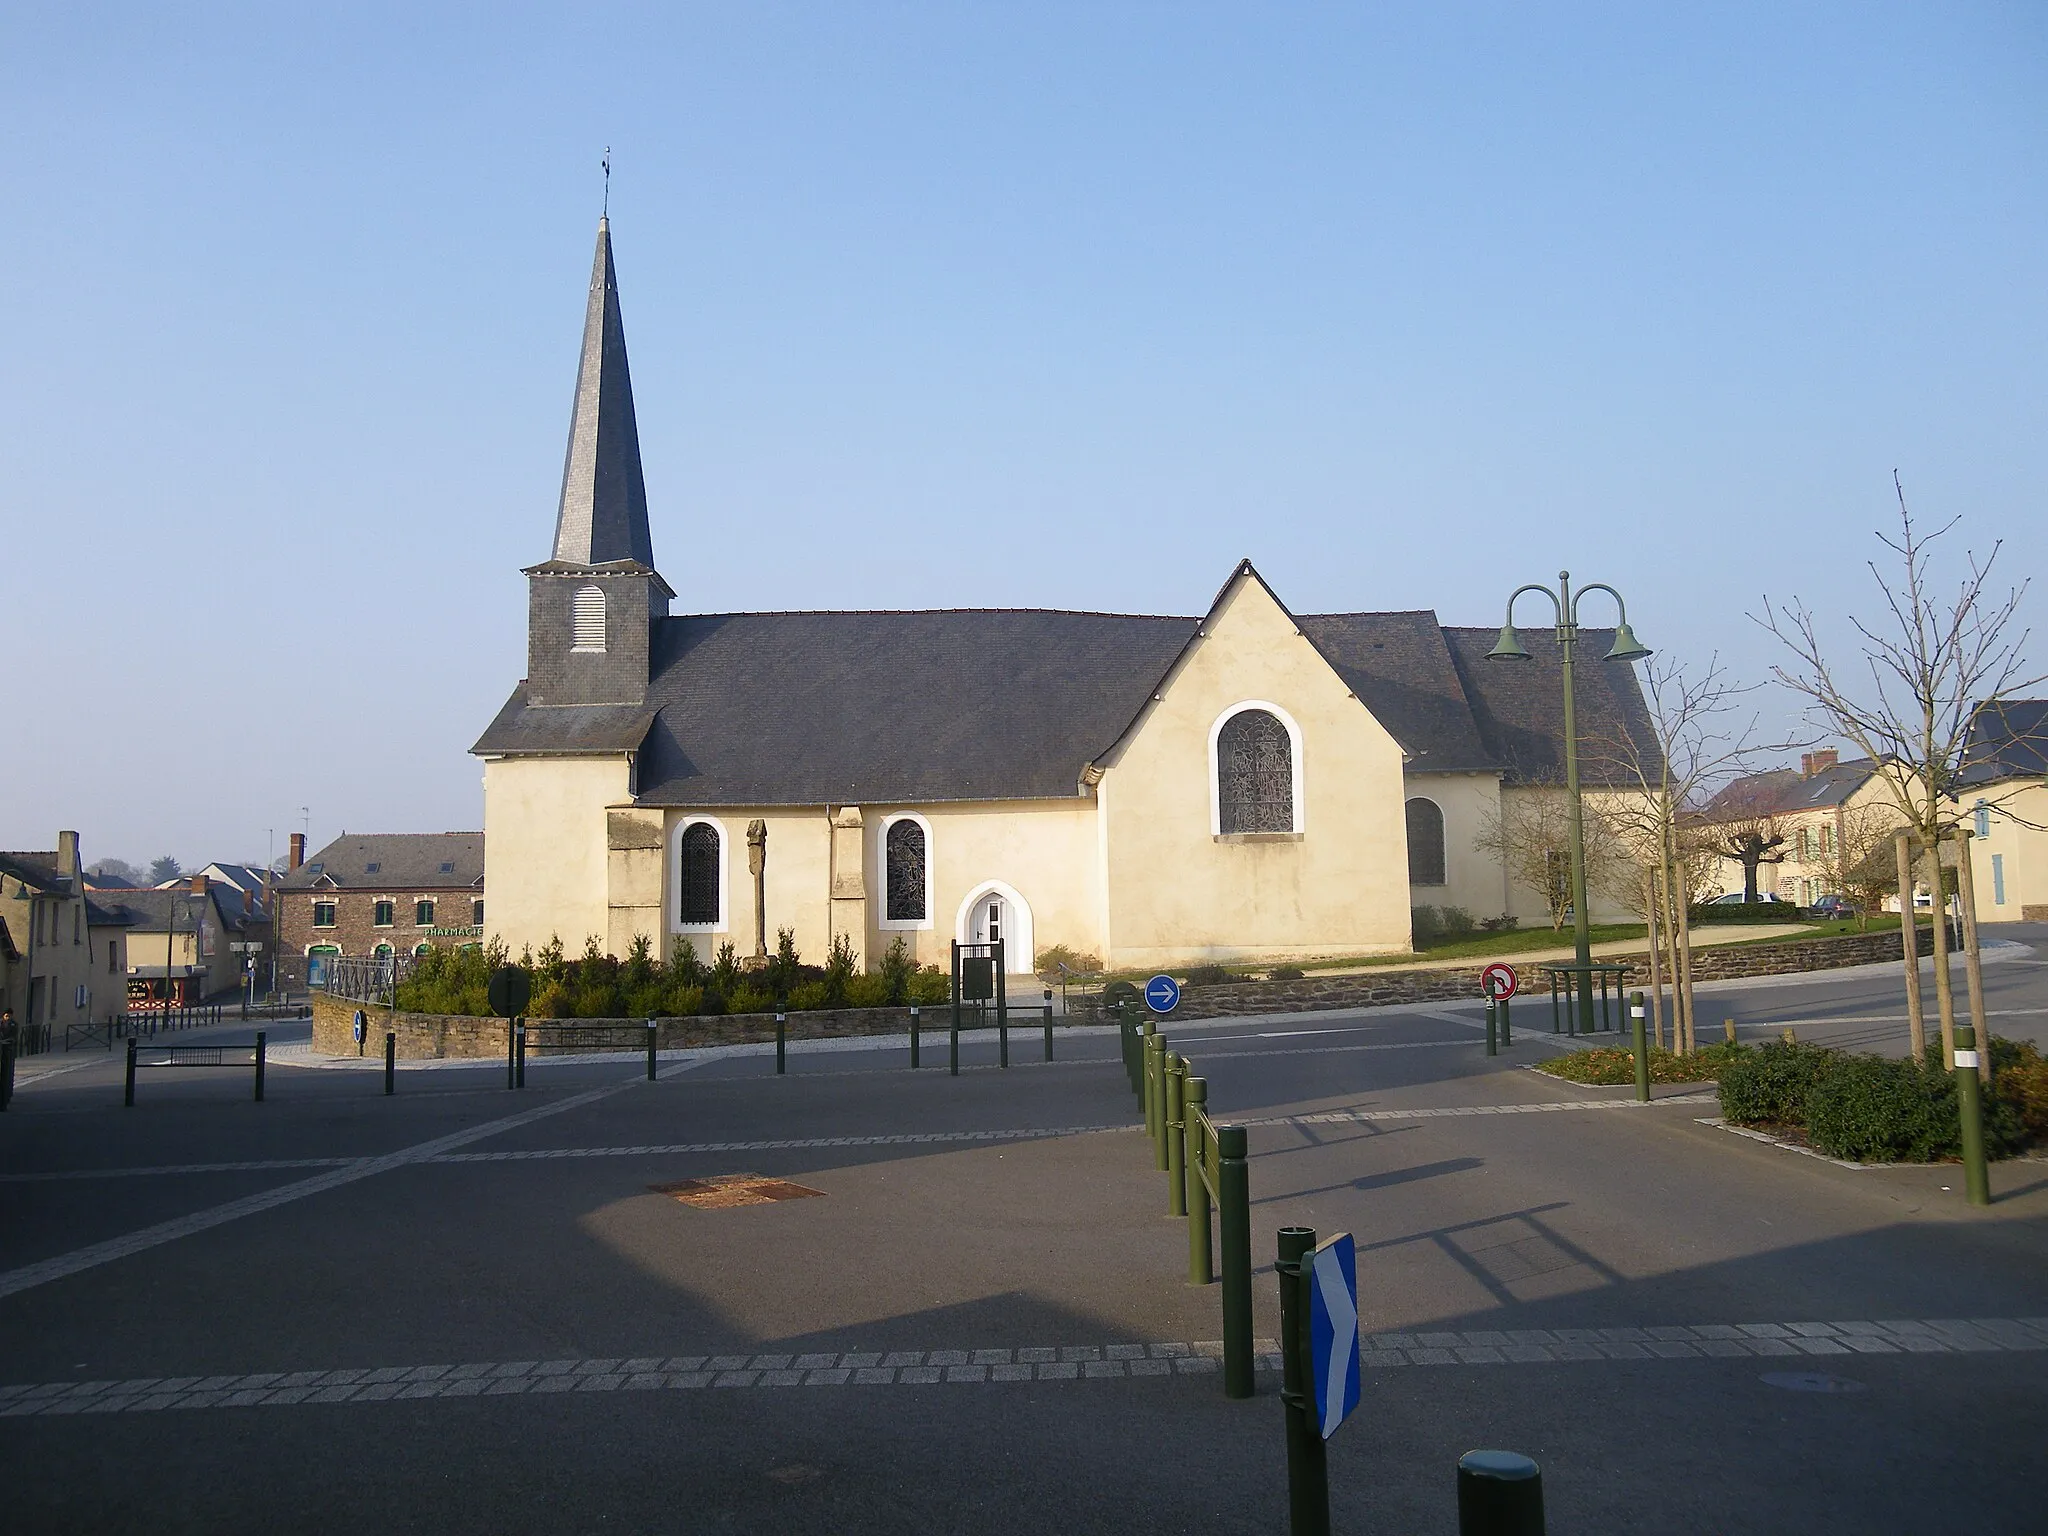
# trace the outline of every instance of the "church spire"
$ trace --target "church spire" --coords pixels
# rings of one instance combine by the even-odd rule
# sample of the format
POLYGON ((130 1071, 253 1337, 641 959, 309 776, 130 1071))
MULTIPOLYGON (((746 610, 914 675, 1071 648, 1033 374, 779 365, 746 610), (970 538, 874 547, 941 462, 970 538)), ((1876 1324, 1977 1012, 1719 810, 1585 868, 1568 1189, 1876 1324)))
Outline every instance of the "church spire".
POLYGON ((630 559, 652 568, 653 560, 637 428, 607 217, 600 219, 553 550, 553 560, 588 565, 630 559))

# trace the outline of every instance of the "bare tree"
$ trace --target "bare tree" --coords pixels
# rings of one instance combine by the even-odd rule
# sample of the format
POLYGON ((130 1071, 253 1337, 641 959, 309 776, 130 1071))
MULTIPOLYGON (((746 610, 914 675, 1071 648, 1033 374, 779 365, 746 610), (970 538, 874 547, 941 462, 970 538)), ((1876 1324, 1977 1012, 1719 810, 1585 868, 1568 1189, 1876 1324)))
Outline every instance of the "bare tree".
MULTIPOLYGON (((1867 562, 1882 599, 1871 622, 1852 616, 1860 662, 1837 668, 1813 611, 1797 598, 1781 605, 1766 598, 1757 621, 1786 647, 1791 659, 1773 669, 1778 681, 1804 699, 1807 716, 1820 730, 1845 738, 1872 762, 1936 890, 1942 886, 1933 861, 1955 821, 1951 803, 1973 712, 2034 686, 2043 677, 2027 674, 2024 651, 2029 634, 2018 622, 2026 581, 1999 594, 1990 583, 2000 543, 1982 560, 1966 551, 1964 573, 1953 577, 1953 597, 1937 590, 1943 579, 1935 568, 1935 546, 1960 520, 1954 517, 1930 533, 1918 526, 1895 470, 1899 531, 1877 535, 1892 557, 1891 575, 1867 562)), ((1953 999, 1944 922, 1935 921, 1934 969, 1945 1059, 1953 1066, 1953 999)), ((1904 954, 1914 1013, 1919 989, 1911 892, 1901 892, 1904 954)))
POLYGON ((144 872, 126 861, 118 858, 103 858, 94 863, 88 872, 97 877, 122 879, 133 885, 141 885, 144 879, 144 872))
MULTIPOLYGON (((1570 917, 1572 902, 1570 874, 1570 818, 1568 797, 1562 788, 1502 795, 1498 810, 1487 812, 1474 839, 1474 849, 1500 860, 1514 881, 1543 895, 1553 928, 1561 931, 1570 917)), ((1589 806, 1584 825, 1587 890, 1627 899, 1626 860, 1612 836, 1612 828, 1589 806)))
POLYGON ((1893 839, 1898 823, 1897 812, 1888 806, 1867 805, 1842 810, 1830 836, 1822 841, 1816 861, 1828 889, 1847 897, 1856 906, 1860 927, 1867 929, 1870 913, 1881 909, 1886 898, 1896 887, 1893 839))
POLYGON ((1773 812, 1739 816, 1733 820, 1700 821, 1694 824, 1697 835, 1719 857, 1737 861, 1743 869, 1743 901, 1755 904, 1760 898, 1759 874, 1761 865, 1782 863, 1784 856, 1782 850, 1790 836, 1773 812))

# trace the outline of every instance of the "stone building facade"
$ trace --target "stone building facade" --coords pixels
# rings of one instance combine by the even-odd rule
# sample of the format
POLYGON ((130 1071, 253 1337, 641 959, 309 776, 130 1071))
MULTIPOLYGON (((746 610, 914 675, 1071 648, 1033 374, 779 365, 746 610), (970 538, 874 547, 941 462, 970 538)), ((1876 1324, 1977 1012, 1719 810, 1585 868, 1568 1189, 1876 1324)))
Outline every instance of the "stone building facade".
POLYGON ((344 834, 306 860, 302 840, 294 836, 291 866, 275 890, 279 988, 294 991, 319 983, 322 960, 328 956, 372 957, 481 943, 484 923, 484 836, 480 831, 418 834, 344 834))

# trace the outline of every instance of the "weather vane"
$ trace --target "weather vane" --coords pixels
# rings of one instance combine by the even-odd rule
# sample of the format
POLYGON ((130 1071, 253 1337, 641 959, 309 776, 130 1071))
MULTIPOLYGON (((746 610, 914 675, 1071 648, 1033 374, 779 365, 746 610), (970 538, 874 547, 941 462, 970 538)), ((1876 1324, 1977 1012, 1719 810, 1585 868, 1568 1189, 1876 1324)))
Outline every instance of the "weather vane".
POLYGON ((604 177, 603 207, 602 212, 604 217, 608 217, 609 186, 610 170, 610 147, 607 146, 601 163, 604 177))

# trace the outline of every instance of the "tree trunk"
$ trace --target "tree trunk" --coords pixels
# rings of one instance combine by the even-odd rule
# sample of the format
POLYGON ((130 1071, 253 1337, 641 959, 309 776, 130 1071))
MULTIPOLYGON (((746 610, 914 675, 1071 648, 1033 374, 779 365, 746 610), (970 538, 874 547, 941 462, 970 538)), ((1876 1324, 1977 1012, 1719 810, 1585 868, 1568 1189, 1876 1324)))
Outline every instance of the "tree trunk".
POLYGON ((1894 839, 1899 892, 1910 1049, 1916 1064, 1925 1058, 1925 1035, 1922 994, 1919 980, 1917 942, 1917 923, 1914 902, 1914 883, 1911 870, 1910 833, 1900 829, 1894 839))
POLYGON ((1674 966, 1678 979, 1674 1024, 1684 1041, 1683 1052, 1690 1055, 1697 1047, 1695 1021, 1690 934, 1689 903, 1682 887, 1674 893, 1672 904, 1676 912, 1678 951, 1674 966))
POLYGON ((1925 856, 1931 867, 1933 896, 1933 966, 1943 1059, 1946 1070, 1954 1071, 1954 1008, 1953 985, 1949 964, 1950 950, 1945 888, 1939 857, 1939 843, 1931 843, 1925 856))
POLYGON ((1660 881, 1655 867, 1645 872, 1648 951, 1652 1037, 1660 1048, 1663 1042, 1663 1000, 1662 975, 1659 956, 1660 936, 1663 926, 1660 922, 1660 881))

